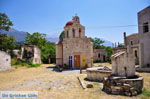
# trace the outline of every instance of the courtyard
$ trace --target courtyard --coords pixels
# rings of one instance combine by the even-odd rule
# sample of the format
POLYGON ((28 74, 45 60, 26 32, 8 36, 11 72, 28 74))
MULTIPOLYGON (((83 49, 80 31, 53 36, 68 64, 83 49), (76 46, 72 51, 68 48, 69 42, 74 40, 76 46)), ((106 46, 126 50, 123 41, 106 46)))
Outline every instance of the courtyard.
MULTIPOLYGON (((126 99, 130 98, 135 99, 149 99, 150 85, 150 74, 148 73, 135 73, 137 74, 144 77, 144 92, 141 94, 135 97, 131 97, 114 95, 109 95, 102 91, 102 83, 87 81, 85 80, 86 76, 86 72, 84 70, 82 75, 79 70, 66 70, 62 72, 58 72, 53 64, 44 64, 39 67, 30 68, 19 66, 15 67, 14 65, 13 68, 11 70, 3 71, 0 72, 0 90, 3 91, 38 91, 39 97, 39 99, 86 99, 126 99), (93 88, 89 88, 83 89, 81 86, 77 77, 80 77, 85 83, 89 83, 93 85, 93 88)), ((107 63, 95 63, 94 66, 97 66, 95 67, 102 65, 107 66, 111 66, 111 64, 107 63)))

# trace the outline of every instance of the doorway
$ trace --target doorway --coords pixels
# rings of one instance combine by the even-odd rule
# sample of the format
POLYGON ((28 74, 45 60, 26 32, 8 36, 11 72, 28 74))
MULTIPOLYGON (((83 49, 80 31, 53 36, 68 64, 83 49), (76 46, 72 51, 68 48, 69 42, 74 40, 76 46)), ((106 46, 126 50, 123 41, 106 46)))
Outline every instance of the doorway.
POLYGON ((76 67, 80 67, 80 55, 74 55, 74 66, 76 67))

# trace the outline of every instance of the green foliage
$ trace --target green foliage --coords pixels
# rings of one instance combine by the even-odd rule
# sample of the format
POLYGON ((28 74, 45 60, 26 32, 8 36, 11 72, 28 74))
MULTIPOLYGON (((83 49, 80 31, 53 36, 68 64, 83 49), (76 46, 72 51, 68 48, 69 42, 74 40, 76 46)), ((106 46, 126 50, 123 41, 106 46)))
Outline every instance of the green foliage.
POLYGON ((41 47, 46 44, 47 41, 45 37, 46 35, 47 34, 42 34, 38 32, 36 32, 32 34, 28 33, 27 34, 26 38, 25 43, 35 45, 39 47, 39 48, 43 48, 41 47))
POLYGON ((8 31, 10 29, 10 25, 11 27, 13 25, 9 18, 8 17, 5 13, 0 13, 0 31, 1 29, 4 30, 8 31))
POLYGON ((59 40, 62 41, 63 41, 63 40, 65 36, 65 31, 62 31, 59 37, 59 40))
POLYGON ((34 67, 38 67, 42 64, 28 64, 27 67, 29 68, 34 67))
POLYGON ((123 44, 119 44, 118 47, 125 47, 125 45, 123 44))
POLYGON ((15 47, 15 39, 11 36, 9 36, 5 34, 0 34, 0 50, 6 51, 11 50, 13 50, 15 47))
POLYGON ((93 42, 93 49, 105 49, 107 52, 107 60, 110 61, 112 60, 110 58, 112 54, 112 49, 113 48, 109 47, 103 45, 101 45, 105 42, 99 38, 95 38, 90 40, 93 42))
MULTIPOLYGON (((15 39, 11 36, 6 35, 8 34, 1 34, 0 32, 0 50, 5 51, 7 51, 12 52, 12 51, 15 47, 15 39)), ((4 30, 8 31, 10 28, 10 26, 14 25, 12 23, 8 17, 5 13, 0 13, 0 30, 4 30)))
POLYGON ((149 97, 150 97, 150 90, 148 90, 144 88, 144 90, 142 92, 143 95, 149 97))
POLYGON ((30 68, 31 67, 38 67, 42 64, 33 64, 29 62, 27 63, 24 59, 20 59, 14 58, 11 60, 11 65, 15 65, 17 67, 15 67, 17 70, 18 66, 25 66, 30 68))
POLYGON ((93 42, 93 48, 96 49, 103 48, 105 46, 101 45, 105 42, 99 38, 95 38, 90 40, 93 42))
POLYGON ((111 61, 110 56, 111 58, 112 52, 112 48, 110 47, 105 47, 105 49, 107 52, 107 60, 110 61, 111 61))
POLYGON ((56 48, 55 49, 55 44, 53 43, 48 42, 45 37, 47 35, 43 34, 36 32, 37 33, 29 34, 28 32, 26 39, 26 43, 29 44, 35 45, 39 47, 41 50, 41 56, 42 62, 47 63, 50 57, 54 57, 55 56, 55 52, 56 48))
POLYGON ((47 63, 49 58, 52 57, 56 56, 55 55, 55 52, 56 48, 54 43, 47 42, 46 44, 42 46, 41 50, 41 54, 42 60, 44 63, 47 63))

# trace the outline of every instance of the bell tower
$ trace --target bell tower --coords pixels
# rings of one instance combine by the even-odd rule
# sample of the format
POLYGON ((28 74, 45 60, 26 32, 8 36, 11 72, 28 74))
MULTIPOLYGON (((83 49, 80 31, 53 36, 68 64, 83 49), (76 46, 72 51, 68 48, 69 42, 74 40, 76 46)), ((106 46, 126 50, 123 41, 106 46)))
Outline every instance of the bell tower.
POLYGON ((85 36, 85 27, 80 24, 80 18, 76 15, 77 16, 73 16, 72 20, 66 23, 65 28, 64 26, 65 35, 65 39, 70 38, 84 38, 85 36))
POLYGON ((74 16, 72 20, 78 23, 80 23, 80 19, 77 15, 75 16, 74 16))

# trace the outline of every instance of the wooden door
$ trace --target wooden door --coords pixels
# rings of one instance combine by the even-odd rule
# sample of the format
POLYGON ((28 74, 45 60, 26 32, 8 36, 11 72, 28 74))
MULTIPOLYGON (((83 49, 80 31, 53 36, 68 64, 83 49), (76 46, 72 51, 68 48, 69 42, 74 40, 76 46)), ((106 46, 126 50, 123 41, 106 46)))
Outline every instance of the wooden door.
POLYGON ((82 56, 82 66, 84 66, 85 68, 86 64, 86 56, 82 56))
POLYGON ((80 55, 74 55, 74 66, 79 67, 80 67, 80 55))

